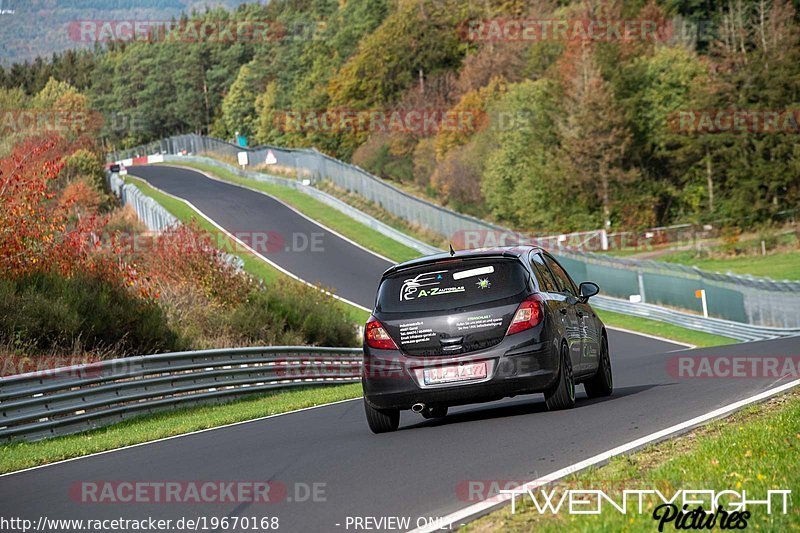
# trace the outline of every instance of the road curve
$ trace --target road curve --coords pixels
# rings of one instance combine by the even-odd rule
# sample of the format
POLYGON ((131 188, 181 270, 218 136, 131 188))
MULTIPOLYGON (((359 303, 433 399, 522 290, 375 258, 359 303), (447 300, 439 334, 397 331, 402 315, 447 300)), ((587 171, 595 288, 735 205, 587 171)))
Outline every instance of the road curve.
MULTIPOLYGON (((279 517, 281 531, 347 531, 348 517, 408 517, 413 528, 418 518, 442 516, 474 503, 467 489, 470 481, 531 480, 599 453, 767 389, 775 384, 776 379, 691 379, 674 375, 676 357, 686 354, 765 357, 800 354, 800 339, 793 338, 690 351, 675 351, 679 345, 612 330, 610 342, 616 385, 615 395, 605 400, 588 400, 580 389, 576 409, 547 413, 541 394, 454 409, 444 421, 424 421, 419 415, 403 413, 399 432, 375 436, 367 430, 361 402, 356 400, 138 446, 0 477, 0 517, 127 519, 229 516, 279 517), (277 503, 94 503, 82 501, 79 484, 109 481, 153 482, 176 481, 237 481, 272 481, 287 489, 290 500, 277 503), (313 501, 296 497, 315 484, 322 493, 313 501)), ((229 231, 273 230, 290 232, 325 231, 269 197, 203 177, 195 172, 162 167, 132 169, 158 188, 187 199, 229 231)), ((309 281, 320 281, 370 308, 377 278, 386 263, 343 240, 325 236, 325 252, 302 260, 289 253, 269 257, 309 281)))
POLYGON ((169 166, 137 166, 129 169, 129 173, 172 195, 185 199, 223 228, 237 236, 261 254, 281 267, 308 282, 331 288, 335 294, 369 309, 373 307, 378 282, 382 273, 393 264, 318 225, 274 198, 264 194, 228 183, 212 179, 194 170, 169 166), (257 238, 266 234, 267 238, 257 238))

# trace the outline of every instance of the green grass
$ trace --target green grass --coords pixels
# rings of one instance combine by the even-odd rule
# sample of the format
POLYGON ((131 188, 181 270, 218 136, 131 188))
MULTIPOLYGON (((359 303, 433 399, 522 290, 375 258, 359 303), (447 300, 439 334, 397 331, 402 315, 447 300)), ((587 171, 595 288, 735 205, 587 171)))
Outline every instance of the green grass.
POLYGON ((736 343, 736 340, 721 336, 684 328, 663 322, 647 319, 599 309, 594 309, 607 326, 622 328, 649 334, 690 344, 700 347, 706 347, 736 343))
MULTIPOLYGON (((598 313, 608 325, 659 336, 699 346, 709 346, 733 343, 737 341, 728 338, 687 329, 661 322, 606 311, 598 310, 598 313)), ((209 222, 195 213, 185 202, 158 191, 142 180, 128 176, 129 180, 135 183, 146 194, 152 197, 182 221, 195 220, 205 229, 216 230, 209 222)), ((268 281, 279 279, 283 274, 257 258, 249 254, 238 254, 245 262, 245 268, 252 274, 268 281)), ((249 187, 259 184, 270 189, 262 189, 284 201, 284 195, 291 193, 295 196, 306 197, 303 193, 291 189, 242 178, 229 173, 237 182, 249 187), (279 192, 274 193, 273 189, 279 192)), ((188 165, 218 177, 220 170, 207 165, 188 165)), ((362 324, 369 317, 366 312, 347 306, 353 310, 354 318, 362 324)), ((373 245, 378 246, 377 252, 388 257, 392 250, 381 248, 383 241, 374 241, 373 245)), ((356 226, 369 229, 359 223, 349 219, 356 226)), ((319 203, 311 197, 307 197, 314 202, 319 203)), ((342 216, 340 212, 334 212, 342 216)))
POLYGON ((192 162, 181 162, 180 165, 200 170, 220 179, 270 194, 304 214, 366 248, 397 262, 401 262, 421 256, 418 251, 408 247, 381 233, 364 225, 335 209, 298 190, 251 179, 243 178, 227 170, 210 165, 192 162))
MULTIPOLYGON (((752 514, 746 530, 781 531, 800 531, 800 509, 795 498, 800 490, 800 469, 797 462, 800 451, 800 392, 796 391, 774 398, 765 404, 750 407, 726 419, 709 424, 686 435, 651 446, 637 453, 612 459, 608 465, 573 475, 559 483, 559 491, 566 489, 580 490, 593 489, 603 490, 616 501, 621 501, 623 490, 660 489, 668 499, 678 490, 692 490, 697 489, 747 491, 748 500, 763 499, 767 490, 785 489, 793 491, 787 514, 782 514, 779 507, 773 507, 772 514, 768 516, 763 506, 748 507, 752 514)), ((517 497, 518 506, 515 514, 505 507, 469 525, 467 531, 533 531, 559 533, 566 531, 611 531, 652 532, 658 530, 658 522, 651 517, 655 505, 645 505, 643 514, 638 514, 634 496, 629 501, 629 514, 622 514, 607 504, 599 515, 569 515, 565 508, 556 514, 540 514, 530 503, 530 496, 517 497)), ((665 526, 664 531, 674 531, 674 522, 665 526)))
MULTIPOLYGON (((128 175, 126 181, 134 184, 145 194, 151 197, 182 222, 186 223, 193 221, 197 223, 199 227, 214 234, 219 236, 219 230, 205 218, 201 216, 184 201, 164 193, 150 185, 144 180, 128 175)), ((262 280, 266 283, 272 283, 287 279, 286 275, 257 256, 244 250, 231 239, 223 234, 218 242, 222 244, 221 248, 243 260, 245 270, 255 277, 262 280)), ((340 301, 341 306, 354 322, 364 325, 369 317, 368 312, 340 301)))
POLYGON ((272 393, 220 405, 198 406, 134 418, 107 427, 78 434, 34 442, 25 442, 3 445, 0 449, 0 473, 4 473, 144 442, 299 409, 357 397, 362 395, 361 383, 321 387, 310 387, 272 393))
POLYGON ((422 242, 446 250, 449 240, 441 235, 405 220, 393 214, 377 203, 369 200, 355 192, 342 189, 329 180, 322 180, 315 185, 318 189, 331 195, 343 201, 349 205, 367 214, 393 228, 422 242))
POLYGON ((657 260, 695 266, 703 270, 718 272, 740 274, 748 274, 761 277, 767 277, 778 280, 800 280, 800 251, 796 250, 774 252, 764 256, 756 255, 735 256, 727 258, 719 258, 697 257, 694 250, 671 253, 658 257, 657 260))
MULTIPOLYGON (((168 413, 139 418, 92 432, 35 443, 21 443, 4 447, 0 467, 0 472, 4 472, 155 439, 313 405, 359 396, 361 392, 360 385, 290 391, 225 405, 185 409, 168 413)), ((608 325, 656 335, 701 346, 732 343, 731 339, 698 332, 654 321, 603 311, 597 312, 608 325)), ((128 175, 127 180, 135 185, 183 222, 195 221, 202 229, 217 232, 217 228, 183 201, 157 190, 141 179, 128 175)), ((231 241, 227 250, 243 258, 246 271, 268 283, 281 282, 285 275, 254 255, 237 250, 231 241)), ((261 185, 261 189, 289 203, 293 197, 295 209, 302 204, 307 210, 312 207, 301 192, 235 177, 246 186, 261 185)), ((345 304, 345 309, 355 321, 363 323, 367 320, 368 313, 345 304)), ((385 239, 371 241, 377 252, 390 257, 398 250, 394 247, 383 249, 385 239)), ((360 234, 362 225, 348 219, 349 230, 360 234)), ((328 219, 325 223, 340 231, 342 226, 338 227, 328 219)), ((218 169, 201 169, 218 176, 218 169)), ((315 210, 308 215, 318 215, 315 210)))

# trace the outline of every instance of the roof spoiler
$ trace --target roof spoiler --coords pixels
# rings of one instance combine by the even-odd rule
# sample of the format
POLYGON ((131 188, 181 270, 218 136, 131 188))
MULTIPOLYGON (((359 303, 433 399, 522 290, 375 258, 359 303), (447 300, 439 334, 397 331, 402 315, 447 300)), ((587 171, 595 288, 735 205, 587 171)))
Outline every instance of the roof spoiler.
POLYGON ((407 270, 439 263, 446 263, 486 259, 489 258, 498 258, 519 259, 520 255, 509 251, 488 251, 484 253, 469 252, 469 255, 459 256, 457 255, 452 257, 447 253, 437 254, 424 259, 413 260, 395 265, 389 268, 383 273, 382 277, 386 277, 393 274, 407 270))

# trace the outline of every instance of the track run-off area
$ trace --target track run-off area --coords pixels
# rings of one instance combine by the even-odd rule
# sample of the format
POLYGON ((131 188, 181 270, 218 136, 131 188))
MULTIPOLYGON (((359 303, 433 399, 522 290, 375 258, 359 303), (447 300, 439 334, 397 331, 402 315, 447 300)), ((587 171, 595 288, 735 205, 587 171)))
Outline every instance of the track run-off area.
MULTIPOLYGON (((695 368, 687 359, 788 357, 800 355, 800 337, 691 350, 680 344, 610 329, 609 339, 616 390, 611 398, 588 400, 579 385, 577 406, 569 411, 547 412, 542 395, 519 397, 491 403, 453 408, 445 419, 429 421, 409 412, 402 414, 400 431, 374 436, 368 429, 360 399, 333 404, 157 441, 0 476, 0 515, 39 520, 42 516, 52 519, 167 519, 225 517, 277 518, 278 530, 297 532, 354 530, 354 519, 397 517, 400 522, 368 522, 376 529, 412 529, 432 518, 450 515, 477 503, 471 488, 510 481, 522 482, 541 478, 634 441, 790 383, 791 378, 693 377, 680 369, 695 368), (191 483, 267 482, 279 501, 169 502, 123 501, 96 503, 84 488, 123 483, 139 484, 178 483, 182 488, 191 483)), ((269 231, 281 236, 283 247, 255 240, 247 244, 276 266, 305 281, 330 287, 340 298, 371 310, 380 274, 392 263, 319 225, 269 195, 210 178, 192 169, 151 165, 128 170, 160 190, 185 200, 225 231, 238 235, 269 231), (313 237, 314 246, 292 246, 294 236, 313 237)))

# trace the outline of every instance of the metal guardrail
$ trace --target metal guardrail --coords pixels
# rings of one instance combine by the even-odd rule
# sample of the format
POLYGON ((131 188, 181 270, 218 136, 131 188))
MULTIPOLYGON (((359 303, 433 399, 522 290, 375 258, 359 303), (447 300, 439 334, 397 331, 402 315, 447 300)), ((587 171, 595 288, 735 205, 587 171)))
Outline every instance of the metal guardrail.
POLYGON ((201 156, 180 156, 166 155, 162 158, 164 163, 172 163, 195 162, 225 170, 241 177, 245 178, 295 189, 308 195, 328 205, 360 223, 377 231, 410 248, 414 249, 425 255, 441 252, 442 250, 414 238, 382 222, 335 197, 310 185, 304 185, 302 181, 242 169, 215 159, 201 156))
MULTIPOLYGON (((598 277, 591 275, 586 278, 602 282, 604 295, 593 298, 593 304, 599 308, 669 323, 691 329, 716 334, 743 341, 760 340, 800 334, 800 328, 782 328, 755 325, 712 317, 707 318, 668 307, 664 307, 643 303, 632 303, 627 300, 608 296, 604 277, 601 272, 598 277)), ((247 178, 290 187, 310 195, 327 203, 339 211, 424 254, 429 254, 443 251, 396 230, 351 206, 322 191, 304 185, 299 181, 241 169, 215 159, 196 156, 165 156, 164 162, 200 162, 221 168, 247 178)), ((793 297, 791 291, 772 291, 774 301, 763 312, 773 312, 775 308, 791 307, 799 302, 798 297, 793 297)), ((596 262, 601 265, 610 257, 598 254, 566 252, 562 250, 557 252, 562 261, 574 258, 586 258, 583 271, 596 262)), ((688 276, 692 274, 711 283, 716 282, 721 275, 702 271, 692 267, 677 265, 688 276)), ((572 269, 572 275, 586 276, 587 272, 580 272, 572 269)), ((780 281, 772 288, 783 289, 780 281)), ((661 263, 651 262, 657 265, 661 263)))
POLYGON ((800 328, 778 328, 753 325, 710 317, 705 317, 645 303, 632 303, 625 300, 598 295, 591 299, 591 304, 596 308, 659 321, 690 329, 743 341, 753 341, 800 335, 800 328))
POLYGON ((120 200, 123 205, 130 205, 135 211, 138 217, 150 230, 159 232, 168 230, 180 224, 180 221, 156 201, 142 192, 134 185, 129 183, 127 184, 115 173, 107 173, 107 180, 111 190, 120 200))
POLYGON ((249 395, 294 387, 359 382, 363 351, 359 348, 292 347, 253 347, 169 353, 116 359, 0 378, 0 442, 19 440, 36 440, 48 437, 65 435, 100 427, 132 417, 177 407, 220 402, 249 395))
MULTIPOLYGON (((130 205, 134 210, 139 218, 149 230, 156 232, 164 232, 175 228, 181 224, 180 220, 175 217, 155 200, 144 193, 132 183, 125 183, 118 174, 109 172, 106 176, 109 187, 114 195, 118 197, 122 205, 130 205)), ((244 262, 242 258, 224 251, 222 256, 223 260, 241 271, 244 267, 244 262)))
MULTIPOLYGON (((644 302, 693 311, 699 310, 700 302, 694 297, 696 289, 706 290, 709 314, 716 318, 768 327, 800 328, 800 282, 775 280, 727 273, 707 272, 677 264, 615 257, 556 246, 549 250, 563 260, 564 265, 577 281, 593 280, 601 284, 604 294, 623 299, 636 294, 644 302)), ((147 154, 192 154, 207 153, 232 158, 241 150, 248 150, 251 165, 262 165, 271 150, 279 166, 315 180, 328 179, 346 190, 355 192, 399 217, 445 236, 476 237, 480 243, 475 246, 488 246, 489 242, 508 244, 520 243, 537 244, 537 240, 485 221, 454 212, 411 195, 355 166, 336 160, 311 149, 287 149, 269 146, 244 149, 222 140, 191 134, 172 137, 109 156, 116 159, 147 154)))

